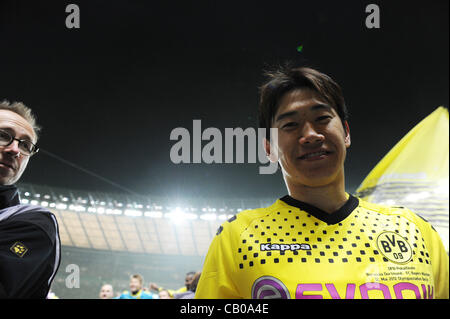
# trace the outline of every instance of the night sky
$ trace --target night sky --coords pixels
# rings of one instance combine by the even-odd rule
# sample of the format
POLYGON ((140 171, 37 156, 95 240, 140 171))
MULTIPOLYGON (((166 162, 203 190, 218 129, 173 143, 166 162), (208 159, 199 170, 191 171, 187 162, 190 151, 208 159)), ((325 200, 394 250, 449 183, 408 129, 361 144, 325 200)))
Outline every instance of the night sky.
POLYGON ((276 198, 287 193, 281 174, 258 175, 259 164, 172 164, 169 153, 176 141, 169 141, 170 131, 182 126, 192 132, 193 119, 202 120, 202 129, 213 127, 220 129, 257 127, 258 88, 263 82, 263 69, 288 61, 317 68, 332 77, 341 85, 350 114, 351 145, 346 162, 347 189, 352 192, 380 160, 405 134, 440 105, 449 106, 448 1, 189 1, 2 1, 0 5, 0 99, 23 102, 34 110, 43 129, 39 143, 43 151, 32 158, 21 182, 85 190, 122 193, 126 189, 141 195, 220 197, 249 197, 276 198), (71 2, 80 7, 80 29, 69 29, 65 27, 66 7, 71 2), (371 3, 380 6, 380 29, 366 29, 366 6, 371 3), (117 184, 120 188, 90 174, 86 170, 117 184), (56 160, 55 155, 67 161, 56 160))

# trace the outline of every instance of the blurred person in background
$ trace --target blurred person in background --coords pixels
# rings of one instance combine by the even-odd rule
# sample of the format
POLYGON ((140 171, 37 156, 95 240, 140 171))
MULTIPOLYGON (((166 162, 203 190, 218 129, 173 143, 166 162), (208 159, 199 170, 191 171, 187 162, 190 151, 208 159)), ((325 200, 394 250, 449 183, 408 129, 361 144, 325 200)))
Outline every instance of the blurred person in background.
POLYGON ((159 295, 159 299, 173 299, 173 297, 168 290, 164 289, 162 290, 160 290, 158 294, 159 295))
POLYGON ((187 291, 185 292, 178 293, 174 294, 174 299, 194 299, 198 283, 200 279, 201 272, 198 272, 194 274, 191 281, 190 282, 187 287, 187 291))
POLYGON ((99 294, 99 298, 102 299, 113 299, 114 297, 114 293, 113 286, 109 284, 104 284, 101 288, 99 294))
POLYGON ((192 271, 188 271, 190 272, 186 273, 185 280, 185 286, 182 287, 176 290, 168 289, 161 287, 160 287, 155 283, 150 283, 149 288, 152 290, 159 291, 164 290, 168 290, 171 295, 173 295, 179 293, 187 292, 192 281, 193 280, 196 273, 197 272, 192 271))
POLYGON ((135 274, 130 277, 130 281, 129 285, 130 291, 125 291, 120 295, 118 299, 159 299, 159 296, 156 295, 149 292, 144 291, 143 286, 143 277, 139 274, 135 274))
POLYGON ((18 190, 15 184, 23 174, 31 157, 39 151, 37 146, 39 127, 30 108, 19 102, 10 103, 4 100, 0 105, 0 246, 0 298, 34 298, 45 299, 49 293, 50 287, 60 263, 60 242, 57 222, 55 216, 48 210, 39 206, 21 204, 18 190))

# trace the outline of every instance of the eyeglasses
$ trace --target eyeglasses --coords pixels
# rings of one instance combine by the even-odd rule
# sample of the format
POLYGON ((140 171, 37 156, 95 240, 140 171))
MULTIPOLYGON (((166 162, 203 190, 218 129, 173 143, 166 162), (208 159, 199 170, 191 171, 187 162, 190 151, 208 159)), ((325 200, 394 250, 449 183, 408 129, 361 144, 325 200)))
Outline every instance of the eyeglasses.
POLYGON ((34 144, 28 140, 24 140, 18 139, 14 136, 12 136, 10 132, 6 131, 7 130, 0 129, 0 146, 4 146, 2 147, 9 146, 14 140, 18 141, 18 147, 20 151, 20 153, 26 156, 31 156, 38 152, 39 148, 34 144))

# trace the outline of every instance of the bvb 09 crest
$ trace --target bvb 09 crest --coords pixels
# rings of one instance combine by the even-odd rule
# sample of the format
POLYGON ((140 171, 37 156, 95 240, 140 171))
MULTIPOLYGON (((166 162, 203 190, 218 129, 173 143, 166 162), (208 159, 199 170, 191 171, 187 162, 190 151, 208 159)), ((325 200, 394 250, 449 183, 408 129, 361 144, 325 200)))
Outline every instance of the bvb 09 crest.
POLYGON ((395 263, 402 264, 406 263, 410 261, 412 257, 412 250, 407 240, 398 234, 394 232, 387 231, 380 234, 377 239, 377 245, 380 252, 389 260, 395 263))

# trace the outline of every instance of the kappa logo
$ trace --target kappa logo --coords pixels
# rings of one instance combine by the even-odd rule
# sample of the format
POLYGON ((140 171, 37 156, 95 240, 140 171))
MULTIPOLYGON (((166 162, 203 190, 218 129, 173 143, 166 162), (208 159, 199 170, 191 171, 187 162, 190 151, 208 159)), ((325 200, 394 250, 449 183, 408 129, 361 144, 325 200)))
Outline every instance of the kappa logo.
POLYGON ((24 244, 20 242, 16 242, 10 247, 10 251, 17 255, 18 256, 22 258, 26 253, 28 250, 28 249, 24 244))
POLYGON ((278 250, 283 251, 288 250, 292 251, 301 250, 311 250, 311 246, 308 244, 278 244, 274 243, 274 244, 269 243, 265 243, 260 245, 260 250, 263 251, 267 251, 278 250))

